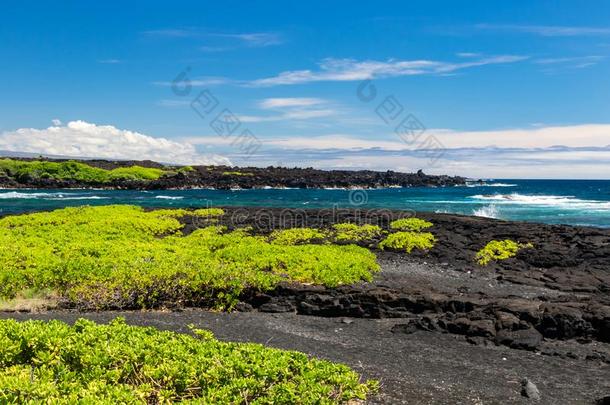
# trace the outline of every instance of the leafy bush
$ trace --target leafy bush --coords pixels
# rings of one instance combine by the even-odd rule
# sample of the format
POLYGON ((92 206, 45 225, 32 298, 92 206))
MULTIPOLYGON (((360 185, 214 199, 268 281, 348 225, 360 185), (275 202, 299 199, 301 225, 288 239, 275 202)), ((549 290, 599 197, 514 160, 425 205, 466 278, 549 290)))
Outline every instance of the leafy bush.
POLYGON ((390 227, 395 230, 406 231, 411 231, 418 232, 425 229, 432 227, 433 225, 432 223, 418 218, 403 218, 391 222, 390 227))
POLYGON ((318 242, 324 239, 327 236, 319 230, 310 228, 289 228, 291 229, 278 230, 274 231, 270 236, 274 244, 285 245, 294 245, 306 243, 318 242))
POLYGON ((223 209, 217 208, 206 208, 202 209, 197 209, 192 212, 193 216, 210 217, 217 217, 222 216, 226 213, 223 209))
POLYGON ((519 250, 526 248, 531 248, 534 246, 530 243, 524 244, 507 239, 502 241, 496 240, 491 241, 475 255, 478 264, 483 266, 492 261, 504 260, 516 256, 519 250))
POLYGON ((48 322, 4 320, 0 321, 0 403, 143 403, 172 403, 176 402, 233 404, 242 403, 342 403, 358 399, 363 400, 379 386, 375 380, 360 384, 359 375, 346 366, 322 360, 310 359, 303 353, 267 348, 258 344, 220 342, 209 331, 193 329, 195 337, 152 328, 128 326, 120 317, 107 325, 100 325, 80 318, 73 327, 59 321, 48 322))
POLYGON ((430 233, 406 232, 397 232, 388 235, 379 245, 380 250, 381 249, 389 248, 399 250, 405 250, 408 254, 415 248, 422 250, 428 250, 432 248, 436 241, 435 237, 430 233))
POLYGON ((155 180, 161 177, 165 172, 164 170, 155 168, 146 168, 138 166, 124 167, 108 170, 93 167, 81 162, 73 161, 60 162, 38 161, 22 161, 10 159, 0 159, 0 173, 21 182, 40 179, 67 180, 74 180, 89 183, 107 183, 114 180, 137 180, 142 181, 151 180, 155 180))
MULTIPOLYGON (((135 206, 87 206, 18 216, 8 216, 0 219, 0 297, 10 299, 23 290, 44 291, 49 290, 77 305, 99 308, 126 308, 155 307, 167 302, 181 302, 230 308, 245 288, 269 290, 284 280, 333 286, 371 280, 373 272, 379 269, 375 255, 366 249, 355 246, 321 245, 306 245, 294 246, 269 242, 263 237, 250 235, 242 229, 227 233, 223 227, 211 226, 184 236, 181 231, 182 225, 177 219, 190 211, 169 209, 148 212, 135 206)), ((280 242, 301 241, 305 239, 288 232, 280 234, 280 242)), ((322 235, 313 229, 307 233, 312 237, 322 235)))
POLYGON ((361 225, 361 226, 351 223, 340 223, 333 226, 336 232, 334 237, 338 241, 346 241, 359 242, 371 240, 381 235, 382 230, 379 226, 370 224, 361 225))
POLYGON ((227 176, 252 176, 255 174, 251 173, 235 171, 226 171, 222 173, 222 175, 227 176))

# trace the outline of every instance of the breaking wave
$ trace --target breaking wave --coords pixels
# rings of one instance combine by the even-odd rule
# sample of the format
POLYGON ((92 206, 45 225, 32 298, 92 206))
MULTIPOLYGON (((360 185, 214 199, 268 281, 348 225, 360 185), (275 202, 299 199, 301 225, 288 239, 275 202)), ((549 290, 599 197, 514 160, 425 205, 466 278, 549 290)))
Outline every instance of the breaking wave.
POLYGON ((568 209, 581 209, 604 210, 610 210, 610 202, 604 201, 579 199, 572 196, 542 195, 525 195, 514 193, 512 194, 475 195, 468 198, 477 200, 492 201, 497 204, 513 204, 539 206, 554 207, 568 209))
POLYGON ((174 200, 179 200, 184 198, 185 197, 179 196, 170 196, 162 195, 158 195, 153 198, 159 199, 174 200))
POLYGON ((473 210, 473 215, 476 216, 481 217, 498 219, 499 217, 499 213, 498 208, 493 203, 492 205, 484 206, 473 210))
POLYGON ((0 199, 29 199, 60 200, 88 200, 107 199, 108 197, 95 196, 85 195, 71 194, 61 193, 29 193, 12 191, 8 192, 0 193, 0 199))

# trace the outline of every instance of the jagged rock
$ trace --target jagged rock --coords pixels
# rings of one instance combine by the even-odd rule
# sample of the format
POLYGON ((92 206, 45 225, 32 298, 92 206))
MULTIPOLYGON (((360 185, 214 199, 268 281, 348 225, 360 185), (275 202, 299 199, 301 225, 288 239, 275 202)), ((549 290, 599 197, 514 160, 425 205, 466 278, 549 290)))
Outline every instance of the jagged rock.
POLYGON ((526 378, 524 378, 521 382, 521 395, 525 397, 529 398, 533 400, 538 401, 541 399, 540 393, 538 389, 535 384, 530 381, 526 378))
POLYGON ((274 313, 278 313, 291 312, 295 310, 294 306, 288 302, 271 302, 263 304, 259 307, 259 311, 263 312, 274 313))
POLYGON ((534 350, 538 349, 542 341, 542 335, 535 328, 528 328, 530 329, 517 330, 513 331, 507 330, 501 330, 496 333, 496 343, 508 346, 515 349, 534 350))
POLYGON ((609 395, 607 396, 606 396, 597 400, 596 403, 596 405, 610 405, 610 395, 609 395))

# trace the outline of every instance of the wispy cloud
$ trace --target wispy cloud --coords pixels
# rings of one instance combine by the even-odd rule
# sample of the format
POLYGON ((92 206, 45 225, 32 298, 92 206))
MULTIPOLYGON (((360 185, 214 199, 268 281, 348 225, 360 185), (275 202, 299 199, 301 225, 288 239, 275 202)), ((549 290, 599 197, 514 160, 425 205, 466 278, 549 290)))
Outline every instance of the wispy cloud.
POLYGON ((293 97, 291 98, 268 98, 260 100, 257 104, 260 109, 275 111, 277 114, 267 115, 243 115, 238 118, 245 122, 264 122, 294 120, 306 120, 331 116, 337 114, 336 110, 330 107, 328 101, 320 98, 309 98, 293 97))
POLYGON ((98 63, 103 64, 118 64, 122 63, 122 60, 118 59, 101 59, 103 60, 98 60, 98 63))
POLYGON ((482 30, 533 34, 548 37, 565 37, 588 36, 601 36, 610 35, 610 27, 594 27, 572 26, 559 26, 537 25, 500 24, 476 24, 475 28, 482 30))
POLYGON ((326 102, 326 100, 318 98, 267 98, 259 101, 258 103, 259 107, 266 109, 280 108, 291 107, 307 107, 322 104, 326 102))
POLYGON ((158 29, 156 30, 150 30, 142 32, 142 34, 150 36, 167 37, 174 38, 189 37, 198 36, 197 31, 189 29, 158 29))
POLYGON ((572 68, 583 68, 596 65, 600 62, 606 58, 604 56, 596 55, 591 55, 587 56, 567 57, 547 58, 543 58, 534 60, 533 62, 540 65, 551 66, 567 67, 572 68))
MULTIPOLYGON (((189 81, 190 85, 194 87, 203 87, 220 85, 227 84, 237 84, 241 83, 227 78, 221 77, 198 77, 200 78, 195 78, 189 81)), ((168 87, 173 85, 173 81, 156 81, 151 84, 158 86, 168 87)))
POLYGON ((158 106, 170 108, 177 108, 186 107, 190 105, 190 101, 184 100, 166 99, 162 99, 164 100, 160 100, 156 103, 158 106))
POLYGON ((527 56, 509 55, 503 55, 476 59, 465 62, 450 62, 426 60, 398 60, 392 59, 385 61, 379 61, 371 60, 359 61, 352 59, 337 59, 331 58, 325 59, 318 64, 319 70, 296 70, 282 72, 276 76, 251 81, 248 85, 259 87, 281 85, 290 85, 313 82, 330 81, 354 81, 379 78, 432 74, 446 74, 468 68, 488 65, 512 63, 526 60, 527 56))
POLYGON ((285 42, 284 38, 281 34, 274 32, 260 32, 232 33, 212 32, 200 29, 190 28, 185 29, 163 29, 145 31, 141 33, 146 36, 173 39, 186 38, 197 39, 206 43, 198 48, 206 52, 217 52, 231 50, 240 47, 266 47, 281 44, 285 42))
POLYGON ((464 58, 478 57, 482 55, 480 53, 468 52, 459 52, 455 54, 457 55, 456 56, 464 58))
POLYGON ((224 34, 218 33, 208 35, 213 36, 237 40, 252 47, 263 47, 282 44, 284 40, 282 36, 276 33, 264 32, 259 32, 257 33, 224 34))

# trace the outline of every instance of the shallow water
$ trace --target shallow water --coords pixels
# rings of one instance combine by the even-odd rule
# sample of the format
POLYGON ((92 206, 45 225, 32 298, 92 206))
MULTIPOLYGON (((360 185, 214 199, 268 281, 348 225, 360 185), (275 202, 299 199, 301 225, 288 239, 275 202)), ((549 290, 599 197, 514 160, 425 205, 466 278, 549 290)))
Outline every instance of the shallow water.
POLYGON ((252 206, 306 208, 381 208, 450 213, 482 216, 510 220, 520 220, 546 223, 610 227, 610 181, 540 180, 504 180, 488 182, 485 186, 472 185, 461 187, 435 188, 397 188, 370 190, 316 189, 199 190, 169 190, 147 191, 111 190, 0 190, 0 213, 6 214, 81 205, 132 204, 150 207, 231 206, 252 206))

